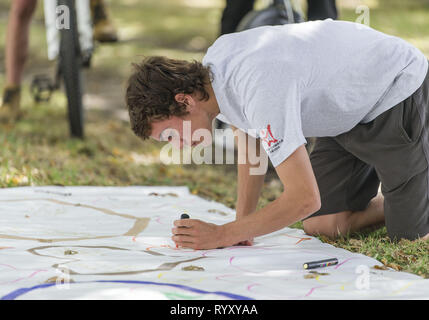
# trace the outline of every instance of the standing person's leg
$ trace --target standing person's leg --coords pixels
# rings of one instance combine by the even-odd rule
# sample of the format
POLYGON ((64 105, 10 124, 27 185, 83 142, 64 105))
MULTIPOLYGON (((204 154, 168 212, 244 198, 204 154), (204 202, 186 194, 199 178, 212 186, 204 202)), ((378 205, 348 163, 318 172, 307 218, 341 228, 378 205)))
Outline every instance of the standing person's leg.
MULTIPOLYGON (((226 5, 223 11, 221 19, 220 34, 221 35, 235 32, 240 22, 244 17, 248 13, 253 9, 255 0, 226 0, 226 5)), ((226 124, 216 118, 215 123, 215 129, 221 129, 226 127, 226 124)))
POLYGON ((308 5, 307 12, 307 18, 309 21, 316 20, 323 20, 329 18, 336 20, 338 18, 338 14, 336 6, 336 0, 307 0, 308 5))
POLYGON ((12 0, 7 29, 6 42, 6 60, 5 58, 6 66, 6 84, 9 85, 16 86, 20 85, 24 66, 28 54, 29 32, 32 16, 36 8, 37 0, 12 0))
POLYGON ((107 6, 104 0, 91 0, 90 3, 91 10, 94 27, 94 31, 93 33, 94 39, 100 42, 118 42, 118 37, 116 29, 110 17, 109 11, 107 6))
POLYGON ((223 11, 221 21, 221 35, 235 32, 238 25, 242 18, 249 12, 253 9, 255 0, 226 0, 226 5, 223 11))
POLYGON ((5 52, 6 74, 6 85, 4 90, 3 101, 0 116, 15 118, 19 116, 20 100, 20 88, 24 66, 28 55, 29 32, 31 20, 37 4, 37 0, 12 0, 7 29, 5 52))

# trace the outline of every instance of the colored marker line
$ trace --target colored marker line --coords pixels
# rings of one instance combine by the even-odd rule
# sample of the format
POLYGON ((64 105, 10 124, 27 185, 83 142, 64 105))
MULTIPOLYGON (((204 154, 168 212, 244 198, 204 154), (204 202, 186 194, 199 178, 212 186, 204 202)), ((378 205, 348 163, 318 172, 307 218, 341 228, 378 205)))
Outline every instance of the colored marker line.
POLYGON ((296 245, 303 241, 307 240, 311 240, 313 238, 305 237, 299 237, 286 234, 284 234, 282 235, 288 237, 292 238, 299 239, 295 244, 296 245))
POLYGON ((235 268, 243 272, 255 273, 253 271, 247 270, 240 267, 232 264, 233 259, 235 259, 235 256, 232 256, 229 260, 229 264, 230 266, 235 268))
POLYGON ((315 290, 315 289, 324 287, 326 286, 316 286, 318 287, 314 287, 310 289, 310 291, 304 296, 306 297, 310 296, 315 290))
POLYGON ((221 278, 228 277, 236 277, 236 274, 228 274, 224 275, 216 276, 216 278, 214 279, 223 281, 227 281, 229 280, 224 280, 221 278))
POLYGON ((0 264, 0 266, 4 266, 15 270, 19 270, 17 268, 11 265, 5 264, 0 264))
POLYGON ((26 277, 22 277, 11 281, 0 282, 0 286, 1 285, 7 284, 14 283, 18 282, 24 279, 31 278, 35 275, 40 272, 45 272, 49 270, 36 270, 38 271, 34 271, 33 273, 26 277))
MULTIPOLYGON (((232 293, 220 291, 208 291, 195 288, 189 286, 176 284, 172 283, 161 283, 148 281, 114 280, 97 280, 95 281, 89 281, 75 282, 67 283, 67 285, 72 285, 86 283, 122 283, 131 284, 150 285, 172 287, 200 294, 213 294, 235 300, 254 300, 253 298, 239 295, 232 293)), ((23 295, 36 290, 48 288, 53 286, 60 285, 55 283, 46 283, 27 288, 21 288, 14 291, 0 298, 0 300, 13 300, 23 295)))
POLYGON ((393 292, 392 294, 394 295, 399 293, 405 290, 415 283, 416 283, 416 281, 412 281, 408 283, 399 289, 393 292))
POLYGON ((251 284, 247 286, 247 290, 250 291, 251 291, 251 290, 253 287, 261 285, 262 284, 256 283, 252 284, 251 284))
POLYGON ((344 264, 349 261, 353 259, 358 259, 355 257, 351 257, 353 258, 349 258, 340 263, 333 268, 336 269, 337 269, 344 264))

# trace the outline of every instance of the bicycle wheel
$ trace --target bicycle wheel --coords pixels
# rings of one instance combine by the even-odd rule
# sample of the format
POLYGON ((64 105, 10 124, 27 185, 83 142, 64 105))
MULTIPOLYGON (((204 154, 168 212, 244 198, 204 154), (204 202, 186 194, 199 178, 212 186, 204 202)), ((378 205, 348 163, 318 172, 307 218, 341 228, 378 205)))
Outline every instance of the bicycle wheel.
POLYGON ((63 79, 68 103, 68 115, 70 131, 72 137, 80 138, 84 138, 84 113, 82 97, 83 97, 83 87, 81 70, 82 64, 82 60, 80 51, 75 4, 73 0, 59 0, 57 4, 66 6, 69 8, 70 18, 70 28, 61 29, 61 35, 59 61, 60 72, 63 79))

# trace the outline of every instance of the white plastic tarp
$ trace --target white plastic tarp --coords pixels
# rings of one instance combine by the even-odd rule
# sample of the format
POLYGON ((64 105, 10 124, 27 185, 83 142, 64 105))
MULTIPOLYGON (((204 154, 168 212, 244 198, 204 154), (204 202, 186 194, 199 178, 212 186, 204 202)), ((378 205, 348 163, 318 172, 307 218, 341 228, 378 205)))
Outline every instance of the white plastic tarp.
POLYGON ((235 212, 221 204, 190 194, 186 187, 21 187, 0 189, 0 299, 276 299, 429 299, 429 281, 409 273, 374 268, 379 262, 372 258, 331 246, 305 234, 302 230, 287 228, 255 239, 254 246, 238 246, 209 250, 196 250, 176 248, 171 238, 172 222, 185 212, 194 218, 218 224, 235 220, 235 212), (303 263, 334 257, 340 261, 337 265, 311 271, 303 269, 303 263))

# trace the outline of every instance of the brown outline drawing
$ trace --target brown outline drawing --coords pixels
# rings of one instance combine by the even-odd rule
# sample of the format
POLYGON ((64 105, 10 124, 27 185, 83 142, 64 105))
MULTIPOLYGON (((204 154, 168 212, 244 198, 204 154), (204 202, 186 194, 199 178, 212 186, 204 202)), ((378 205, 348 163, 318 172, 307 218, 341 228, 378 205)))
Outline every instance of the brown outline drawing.
POLYGON ((134 225, 125 233, 121 235, 110 235, 90 237, 72 238, 43 239, 28 237, 10 235, 4 234, 0 234, 0 238, 6 239, 25 240, 31 240, 38 241, 44 243, 50 243, 66 241, 75 241, 97 239, 118 237, 119 236, 136 236, 146 229, 148 225, 151 218, 145 217, 141 218, 137 217, 127 214, 118 213, 109 209, 102 208, 96 207, 89 205, 78 203, 77 204, 54 199, 44 198, 23 198, 25 199, 4 200, 0 200, 0 202, 8 202, 31 201, 47 201, 67 206, 82 207, 92 209, 104 213, 104 214, 117 216, 128 219, 134 219, 135 221, 134 225))

